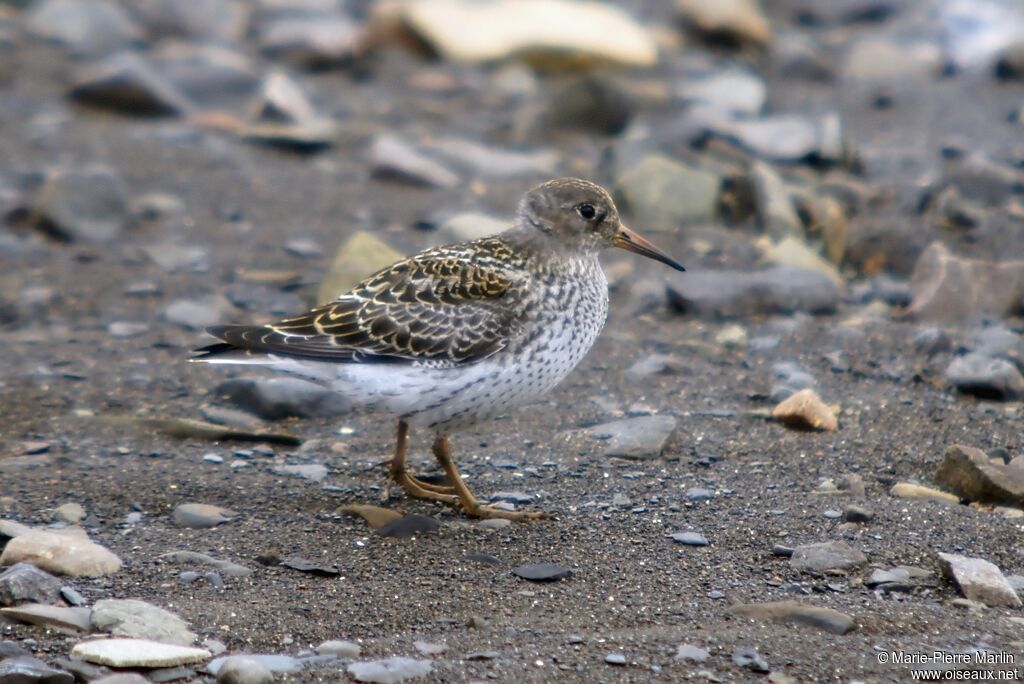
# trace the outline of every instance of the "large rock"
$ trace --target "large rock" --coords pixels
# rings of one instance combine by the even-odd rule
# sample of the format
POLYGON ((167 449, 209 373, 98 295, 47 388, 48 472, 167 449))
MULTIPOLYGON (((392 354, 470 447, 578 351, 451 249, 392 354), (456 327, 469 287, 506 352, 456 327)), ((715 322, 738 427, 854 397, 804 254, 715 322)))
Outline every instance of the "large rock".
POLYGON ((345 243, 340 246, 331 265, 318 290, 318 301, 329 301, 345 293, 367 276, 401 259, 402 255, 374 234, 366 231, 357 231, 345 243))
POLYGON ((715 219, 721 187, 721 180, 717 174, 657 154, 646 157, 620 175, 615 182, 615 193, 621 210, 640 226, 646 229, 677 229, 683 224, 690 222, 708 222, 715 219))
POLYGON ((92 623, 98 630, 108 632, 114 636, 147 639, 160 642, 184 645, 192 645, 197 635, 189 630, 186 622, 176 615, 163 609, 140 600, 128 599, 104 599, 96 602, 93 608, 91 617, 92 623))
POLYGON ((75 684, 75 678, 71 673, 50 666, 42 660, 28 656, 18 656, 0 660, 0 681, 4 684, 75 684))
POLYGON ((420 0, 400 5, 397 13, 387 18, 403 24, 440 54, 450 59, 471 62, 491 62, 518 56, 547 67, 584 63, 609 63, 633 67, 650 67, 658 61, 657 45, 648 31, 625 11, 609 3, 562 0, 496 0, 482 4, 471 0, 420 0))
POLYGON ((84 536, 61 534, 55 532, 40 530, 33 530, 13 538, 8 542, 0 557, 0 566, 26 562, 53 573, 74 576, 102 576, 116 572, 121 568, 122 562, 115 554, 84 536))
POLYGON ((1024 259, 992 261, 955 256, 940 240, 927 247, 918 260, 911 279, 912 302, 905 313, 917 319, 939 323, 960 323, 986 315, 1007 316, 1024 311, 1024 259))
POLYGON ((315 383, 297 378, 282 377, 278 378, 240 378, 228 380, 218 385, 216 389, 217 395, 225 398, 238 408, 266 420, 280 420, 292 417, 331 417, 346 414, 352 406, 344 397, 315 383))
POLYGON ((121 236, 129 219, 127 193, 122 180, 111 168, 95 165, 76 169, 59 170, 50 176, 38 195, 33 207, 41 227, 55 236, 68 241, 109 242, 121 236))
POLYGON ((643 416, 615 421, 590 428, 586 432, 593 437, 606 442, 603 454, 607 456, 636 459, 659 458, 674 435, 677 427, 677 420, 673 416, 663 415, 655 416, 643 416))
POLYGON ((60 597, 61 581, 44 571, 28 563, 17 563, 0 574, 0 606, 10 606, 25 602, 52 603, 58 601, 60 597))
POLYGON ((815 314, 834 313, 840 301, 840 291, 831 279, 819 272, 788 267, 775 267, 759 271, 693 271, 669 276, 667 291, 670 306, 680 313, 713 318, 734 318, 803 312, 815 314))
POLYGON ((846 634, 856 626, 852 617, 831 608, 808 605, 793 601, 774 601, 776 602, 739 604, 732 606, 731 612, 751 619, 808 626, 834 634, 846 634))
POLYGON ((975 502, 1024 506, 1024 468, 1019 465, 1007 465, 998 459, 990 459, 982 450, 972 447, 958 444, 949 447, 934 476, 936 482, 948 488, 962 497, 975 502))
POLYGON ((986 560, 941 552, 938 555, 943 574, 956 582, 966 598, 994 607, 1009 607, 1018 608, 1022 606, 1022 602, 999 568, 986 560))

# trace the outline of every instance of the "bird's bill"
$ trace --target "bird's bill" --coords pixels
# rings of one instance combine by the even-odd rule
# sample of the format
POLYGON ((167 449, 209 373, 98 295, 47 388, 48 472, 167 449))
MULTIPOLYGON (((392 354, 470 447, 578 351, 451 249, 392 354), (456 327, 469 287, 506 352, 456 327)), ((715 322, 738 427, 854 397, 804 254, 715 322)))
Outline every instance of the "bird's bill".
POLYGON ((679 271, 686 271, 683 266, 658 247, 632 230, 625 226, 620 226, 613 239, 614 246, 630 251, 666 264, 679 271))

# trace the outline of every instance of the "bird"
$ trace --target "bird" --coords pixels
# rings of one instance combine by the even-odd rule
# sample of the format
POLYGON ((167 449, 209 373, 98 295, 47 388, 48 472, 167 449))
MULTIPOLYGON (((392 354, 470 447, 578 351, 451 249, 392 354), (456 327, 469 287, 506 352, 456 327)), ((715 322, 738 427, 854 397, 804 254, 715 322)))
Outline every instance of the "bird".
POLYGON ((191 360, 211 364, 256 364, 312 380, 346 397, 354 405, 367 407, 397 420, 397 434, 388 477, 411 497, 449 504, 471 517, 529 520, 551 516, 542 511, 514 511, 483 504, 464 482, 451 456, 450 433, 471 426, 541 397, 560 383, 590 350, 606 322, 609 302, 607 280, 597 257, 605 248, 620 247, 684 272, 682 264, 624 224, 610 194, 598 184, 577 178, 558 178, 525 192, 509 229, 489 237, 426 249, 377 271, 340 296, 305 313, 263 325, 216 325, 206 330, 219 341, 196 349, 191 360), (406 461, 411 428, 433 431, 433 453, 446 477, 444 484, 426 481, 410 473, 406 461))

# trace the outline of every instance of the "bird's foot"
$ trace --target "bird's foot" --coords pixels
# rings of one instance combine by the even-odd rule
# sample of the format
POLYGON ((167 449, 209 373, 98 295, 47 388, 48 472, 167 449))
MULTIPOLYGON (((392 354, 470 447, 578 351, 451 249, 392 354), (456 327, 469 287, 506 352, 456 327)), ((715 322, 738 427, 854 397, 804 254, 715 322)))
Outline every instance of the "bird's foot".
POLYGON ((392 476, 393 481, 400 485, 410 496, 421 499, 439 501, 450 504, 455 504, 461 501, 452 487, 425 482, 410 475, 405 471, 400 471, 392 476))
POLYGON ((541 511, 509 511, 491 506, 481 505, 475 499, 469 502, 460 499, 460 504, 466 514, 472 517, 487 519, 502 518, 517 521, 525 521, 551 519, 554 517, 552 513, 541 511))

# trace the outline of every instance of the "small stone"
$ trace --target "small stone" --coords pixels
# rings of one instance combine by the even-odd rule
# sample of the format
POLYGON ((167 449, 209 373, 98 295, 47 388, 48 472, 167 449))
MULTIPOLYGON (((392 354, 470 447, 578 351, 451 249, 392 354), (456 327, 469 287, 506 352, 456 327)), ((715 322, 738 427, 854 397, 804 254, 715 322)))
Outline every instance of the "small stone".
POLYGON ((278 474, 294 476, 317 483, 322 482, 327 476, 329 472, 326 466, 320 463, 315 463, 311 464, 281 465, 274 467, 273 471, 278 474))
POLYGON ((679 533, 674 533, 669 536, 677 543, 689 546, 706 546, 710 543, 702 534, 694 532, 683 532, 679 533))
POLYGON ((695 222, 715 220, 722 181, 717 174, 659 155, 650 155, 621 174, 614 182, 615 193, 620 209, 638 223, 653 229, 677 230, 679 226, 695 222))
POLYGON ((956 495, 920 485, 907 482, 901 482, 892 486, 889 493, 894 496, 907 499, 927 500, 945 504, 960 505, 960 499, 956 495))
POLYGON ((331 12, 324 12, 306 16, 301 15, 276 17, 264 23, 259 36, 259 44, 262 53, 275 61, 284 61, 302 69, 319 69, 346 64, 359 55, 361 36, 358 26, 342 15, 331 12))
POLYGON ((361 646, 353 642, 338 640, 324 641, 314 649, 316 653, 322 655, 334 655, 343 658, 358 658, 361 653, 361 646))
POLYGON ((398 511, 377 506, 358 504, 351 504, 341 508, 342 512, 352 513, 363 518, 372 529, 379 529, 398 520, 402 519, 403 514, 398 511))
POLYGON ((330 267, 318 290, 318 298, 323 301, 329 301, 348 291, 364 277, 399 260, 403 256, 374 234, 366 231, 357 231, 339 248, 330 267))
POLYGON ((13 565, 20 562, 27 562, 49 572, 73 576, 84 576, 97 577, 117 572, 122 566, 121 560, 109 550, 89 540, 84 536, 71 536, 43 530, 31 530, 13 538, 5 547, 0 557, 0 565, 13 565))
MULTIPOLYGON (((255 662, 273 673, 290 674, 300 672, 303 667, 303 661, 289 655, 277 654, 244 654, 244 658, 255 662)), ((218 676, 222 667, 232 659, 241 656, 227 656, 214 659, 206 666, 206 670, 213 675, 218 676)))
POLYGON ((705 488, 698 488, 694 487, 687 490, 685 495, 688 501, 708 501, 714 498, 714 494, 712 491, 705 488))
POLYGON ((795 393, 777 405, 773 411, 772 416, 784 424, 795 429, 833 431, 838 428, 838 423, 834 413, 829 406, 824 403, 813 389, 807 388, 795 393))
POLYGON ((731 44, 746 44, 763 47, 771 43, 772 35, 770 25, 757 0, 676 0, 676 11, 684 23, 710 40, 716 40, 731 44))
POLYGON ((114 321, 108 325, 107 330, 110 335, 117 338, 126 338, 135 337, 146 333, 149 329, 149 325, 141 322, 121 321, 114 321))
POLYGON ((250 577, 253 573, 250 568, 230 561, 217 559, 203 553, 188 551, 176 551, 163 554, 159 558, 164 561, 179 563, 190 563, 214 568, 227 577, 250 577))
POLYGON ((136 638, 173 644, 190 645, 196 640, 196 634, 189 630, 186 622, 176 615, 163 609, 140 600, 126 599, 102 599, 95 603, 92 610, 92 624, 99 630, 107 632, 115 636, 136 638))
POLYGON ((218 506, 198 503, 179 504, 174 510, 173 515, 176 524, 182 527, 197 529, 211 528, 229 521, 236 515, 233 511, 218 506))
POLYGON ((241 0, 205 0, 199 3, 180 2, 176 0, 138 0, 132 5, 143 23, 154 37, 188 38, 198 42, 229 43, 237 41, 244 37, 250 14, 250 6, 241 0))
POLYGON ((26 602, 43 604, 52 603, 58 600, 60 596, 61 582, 50 574, 28 563, 17 563, 0 573, 0 606, 10 606, 26 602))
POLYGON ((944 575, 954 580, 968 599, 979 602, 991 607, 1010 607, 1019 608, 1023 603, 997 566, 983 559, 939 552, 938 556, 944 575))
POLYGON ((743 69, 729 69, 695 80, 688 79, 681 84, 678 93, 685 103, 698 103, 728 115, 740 115, 755 116, 761 113, 767 96, 767 89, 764 81, 755 74, 743 69))
POLYGON ((511 525, 511 520, 504 518, 494 518, 480 521, 477 526, 493 530, 505 529, 511 525))
POLYGON ((132 52, 121 52, 95 63, 87 64, 77 73, 69 94, 77 102, 129 115, 148 117, 159 116, 185 115, 193 110, 194 106, 176 86, 141 56, 132 52))
POLYGON ((227 657, 217 670, 217 684, 273 684, 274 676, 268 667, 259 660, 240 655, 227 657))
POLYGON ((551 93, 546 110, 535 125, 541 135, 551 129, 564 129, 602 135, 618 135, 626 129, 634 114, 635 107, 630 97, 615 80, 595 73, 588 73, 570 78, 551 93))
POLYGON ((675 659, 690 661, 697 663, 701 663, 707 660, 710 655, 708 651, 702 648, 688 644, 680 644, 677 648, 675 659))
POLYGON ((439 523, 432 518, 416 514, 409 514, 395 520, 391 521, 376 529, 377 534, 385 537, 402 538, 407 538, 438 531, 440 527, 439 523))
POLYGON ((0 608, 0 616, 6 616, 26 623, 43 626, 72 635, 91 632, 90 615, 91 611, 87 608, 69 608, 40 604, 28 603, 14 607, 0 608))
POLYGON ((608 423, 590 428, 586 431, 591 437, 607 441, 603 452, 604 456, 634 459, 648 459, 660 457, 675 434, 678 421, 672 416, 662 415, 635 417, 608 423))
POLYGON ((867 559, 862 552, 841 541, 832 541, 828 542, 815 543, 798 546, 794 549, 790 562, 793 568, 801 572, 822 573, 830 571, 850 571, 867 564, 867 559))
POLYGON ((4 684, 75 684, 75 678, 71 673, 52 667, 43 661, 27 655, 22 655, 0 660, 0 681, 4 684))
POLYGON ((732 661, 738 666, 759 673, 768 673, 770 668, 767 662, 755 649, 749 648, 736 648, 732 654, 732 661))
MULTIPOLYGON (((199 45, 180 42, 168 42, 159 46, 153 57, 157 69, 197 108, 207 110, 237 108, 255 92, 259 81, 258 71, 246 54, 223 45, 205 44, 199 45)), ((185 206, 180 206, 175 210, 173 201, 167 208, 172 209, 172 213, 184 214, 185 206)))
POLYGON ((153 642, 148 640, 124 638, 111 638, 80 642, 71 650, 71 655, 88 662, 122 668, 138 667, 143 668, 172 667, 204 662, 212 656, 206 649, 153 642))
MULTIPOLYGON (((754 190, 755 208, 762 229, 774 238, 779 239, 789 236, 799 236, 803 231, 803 225, 797 212, 792 195, 782 178, 769 164, 757 160, 751 167, 750 178, 754 190)), ((799 265, 791 263, 787 265, 799 265)))
POLYGON ((421 660, 402 657, 395 657, 382 660, 350 663, 347 667, 348 674, 357 681, 381 684, 394 684, 419 677, 425 677, 432 672, 433 666, 431 660, 421 660))
POLYGON ((77 503, 72 502, 61 505, 54 512, 54 518, 68 523, 73 525, 78 523, 86 517, 86 513, 83 507, 77 503))
POLYGON ((423 656, 436 656, 445 653, 448 649, 446 644, 427 641, 425 640, 417 640, 414 642, 414 646, 423 656))
POLYGON ((756 620, 805 625, 833 634, 846 634, 855 627, 855 622, 850 616, 830 608, 806 605, 795 601, 775 601, 777 602, 737 604, 730 609, 733 613, 756 620))
POLYGON ((623 654, 615 653, 610 653, 605 656, 604 660, 607 664, 619 666, 623 666, 627 664, 626 658, 623 654))
POLYGON ((519 577, 530 581, 539 582, 546 582, 557 581, 572 576, 572 571, 557 564, 546 562, 540 563, 533 563, 521 565, 512 570, 513 574, 519 577))
POLYGON ((425 155, 408 142, 391 135, 380 135, 372 143, 369 153, 370 163, 375 177, 392 179, 426 187, 451 188, 458 186, 461 182, 461 178, 447 167, 425 155))
MULTIPOLYGON (((820 254, 818 250, 806 243, 803 238, 797 235, 785 235, 773 241, 769 238, 765 237, 757 241, 756 246, 762 251, 762 262, 781 267, 788 267, 817 272, 826 277, 839 289, 844 289, 844 281, 836 266, 820 254)), ((802 231, 802 224, 798 229, 802 231)))
POLYGON ((82 594, 72 587, 64 585, 60 589, 60 595, 68 603, 72 606, 77 607, 84 606, 87 602, 85 598, 82 594))
POLYGON ((843 518, 845 522, 864 523, 870 522, 874 517, 874 512, 864 506, 850 505, 843 510, 843 518))
MULTIPOLYGON (((457 167, 465 168, 477 176, 487 178, 509 178, 523 176, 536 176, 549 177, 555 173, 559 160, 558 154, 549 150, 530 152, 495 148, 468 139, 458 138, 441 138, 427 143, 427 147, 457 167)), ((494 233, 508 227, 509 223, 504 223, 494 233)))
POLYGON ((748 339, 748 335, 747 331, 743 326, 736 324, 729 324, 716 334, 715 339, 716 343, 726 348, 731 349, 741 348, 747 345, 748 339))
POLYGON ((946 380, 956 387, 961 393, 975 395, 983 398, 1010 401, 1024 399, 1024 376, 1015 364, 1001 358, 995 358, 974 352, 953 359, 945 373, 946 380))
POLYGON ((280 565, 315 576, 326 577, 335 577, 340 575, 340 571, 334 566, 329 566, 315 563, 305 558, 298 556, 292 556, 281 561, 280 565))
POLYGON ((202 330, 219 322, 222 318, 223 303, 220 297, 212 296, 199 299, 177 299, 169 303, 164 311, 164 319, 190 330, 202 330))
POLYGON ((746 318, 754 316, 803 312, 814 314, 826 314, 835 312, 840 302, 840 291, 830 278, 814 271, 789 267, 774 267, 760 271, 693 271, 668 277, 667 292, 670 307, 679 313, 710 318, 746 318))
POLYGON ((128 213, 127 193, 123 182, 113 169, 100 165, 92 165, 77 169, 64 169, 51 174, 34 202, 34 209, 41 228, 61 240, 100 243, 109 242, 119 237, 127 227, 128 213))
POLYGON ((78 56, 91 56, 100 55, 126 46, 141 39, 141 32, 117 3, 106 0, 45 0, 33 3, 26 17, 26 25, 30 32, 39 37, 59 43, 78 56))
MULTIPOLYGON (((279 378, 238 378, 225 381, 218 385, 215 391, 238 408, 265 420, 274 421, 294 417, 306 418, 313 417, 334 417, 348 413, 350 406, 340 395, 312 382, 298 378, 283 377, 279 378)), ((328 298, 336 297, 336 292, 328 298)))

